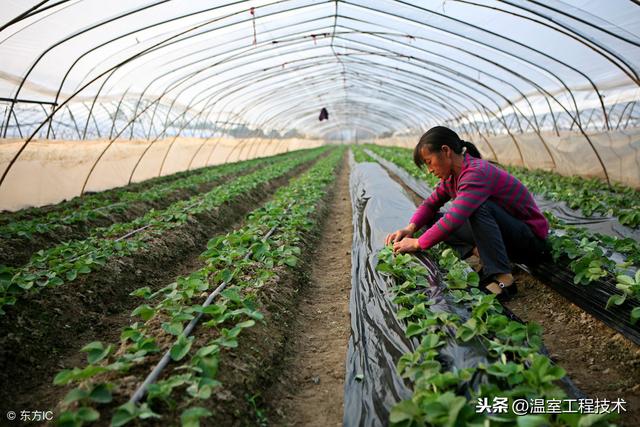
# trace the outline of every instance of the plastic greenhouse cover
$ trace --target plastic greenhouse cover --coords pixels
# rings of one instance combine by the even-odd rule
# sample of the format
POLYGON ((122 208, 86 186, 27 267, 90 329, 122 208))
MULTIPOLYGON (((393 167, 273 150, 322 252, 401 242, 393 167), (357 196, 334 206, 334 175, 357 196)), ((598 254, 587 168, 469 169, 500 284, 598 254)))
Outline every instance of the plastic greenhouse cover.
MULTIPOLYGON (((0 57, 4 58, 0 75, 0 97, 59 102, 55 118, 69 125, 73 121, 89 122, 87 105, 96 97, 99 105, 96 121, 106 121, 118 111, 136 111, 137 100, 160 103, 187 115, 207 114, 268 129, 305 129, 316 138, 344 128, 374 133, 421 128, 457 117, 466 120, 485 119, 488 109, 495 113, 516 111, 525 116, 573 112, 589 108, 599 111, 592 121, 602 123, 601 104, 610 105, 639 99, 640 17, 636 4, 623 0, 600 2, 582 0, 546 2, 476 0, 464 1, 343 0, 336 2, 309 0, 254 0, 250 1, 168 0, 70 0, 51 3, 28 0, 5 0, 0 18, 0 57), (332 113, 331 121, 320 123, 314 119, 322 105, 332 113), (120 100, 129 108, 118 109, 120 100)), ((27 115, 19 120, 27 125, 35 111, 18 102, 16 111, 27 115)), ((148 123, 150 115, 140 115, 135 120, 148 123)))
MULTIPOLYGON (((409 340, 403 335, 406 325, 395 317, 397 307, 391 302, 393 295, 389 288, 392 284, 389 278, 376 271, 377 253, 384 245, 384 235, 405 225, 415 207, 399 184, 392 180, 384 169, 376 163, 356 163, 351 160, 350 188, 353 210, 354 237, 352 255, 352 289, 350 301, 351 321, 351 333, 348 350, 345 387, 344 426, 379 426, 388 424, 388 413, 395 402, 411 397, 411 391, 396 372, 396 364, 402 354, 414 350, 419 343, 418 339, 409 340)), ((439 359, 446 369, 471 367, 488 362, 487 354, 479 339, 475 338, 461 345, 455 340, 455 330, 448 330, 446 345, 439 349, 439 359)), ((457 314, 463 319, 469 319, 471 312, 470 308, 450 301, 436 263, 425 255, 418 255, 419 259, 431 273, 429 280, 431 286, 426 290, 434 304, 429 306, 432 310, 457 314)), ((567 392, 574 398, 586 397, 566 376, 562 381, 567 392)), ((487 379, 484 375, 477 375, 467 386, 466 392, 468 397, 469 387, 474 388, 487 379)), ((513 320, 520 320, 505 308, 505 314, 513 320)), ((542 354, 548 354, 547 349, 541 348, 542 354)))

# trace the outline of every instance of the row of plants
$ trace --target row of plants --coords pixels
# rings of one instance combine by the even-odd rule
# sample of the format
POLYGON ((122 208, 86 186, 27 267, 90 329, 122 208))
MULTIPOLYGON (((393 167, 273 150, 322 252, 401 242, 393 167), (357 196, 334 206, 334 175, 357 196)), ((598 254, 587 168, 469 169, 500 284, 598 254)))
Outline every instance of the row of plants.
MULTIPOLYGON (((202 171, 196 171, 177 179, 163 182, 142 191, 121 190, 112 195, 117 201, 91 196, 87 196, 81 205, 52 211, 47 214, 10 222, 0 226, 0 238, 29 238, 34 235, 50 233, 62 227, 98 219, 114 213, 121 213, 126 211, 128 204, 135 202, 152 202, 161 200, 170 194, 179 190, 190 189, 196 190, 200 185, 218 181, 227 176, 237 174, 254 167, 259 163, 258 159, 246 161, 208 168, 202 171)), ((269 162, 269 159, 262 159, 263 162, 269 162)))
POLYGON ((551 200, 564 202, 572 209, 581 211, 585 216, 590 217, 596 214, 616 217, 621 224, 637 229, 640 225, 640 192, 632 188, 615 183, 609 188, 605 182, 595 178, 586 178, 575 176, 567 177, 551 172, 540 170, 530 170, 520 167, 509 166, 505 169, 515 176, 527 186, 533 192, 551 200))
POLYGON ((158 419, 164 415, 162 423, 172 424, 166 418, 179 417, 182 426, 198 426, 200 419, 211 415, 205 401, 214 398, 216 391, 221 385, 218 372, 229 367, 220 365, 221 355, 227 349, 237 347, 242 331, 264 320, 256 296, 269 280, 278 280, 281 269, 292 270, 297 266, 306 235, 316 227, 319 220, 317 206, 327 193, 344 150, 334 150, 304 174, 276 192, 273 199, 250 214, 242 228, 211 239, 202 255, 204 267, 178 279, 167 286, 154 292, 146 286, 131 293, 145 301, 130 314, 140 320, 122 329, 120 344, 89 343, 81 351, 88 353, 86 366, 61 371, 53 381, 59 385, 75 384, 61 403, 62 411, 57 424, 64 426, 81 426, 102 419, 110 419, 110 426, 118 427, 134 420, 158 419), (125 385, 135 375, 135 385, 141 383, 161 354, 169 349, 172 362, 160 380, 151 385, 142 403, 127 402, 132 388, 125 385), (183 327, 200 312, 203 316, 194 336, 185 336, 183 327), (207 308, 202 305, 209 293, 224 282, 228 285, 207 308), (263 238, 273 226, 276 230, 267 238, 263 238))
POLYGON ((368 144, 366 148, 383 158, 402 168, 415 178, 425 181, 429 185, 433 187, 438 184, 439 178, 418 168, 413 161, 413 155, 411 150, 399 147, 391 147, 368 144))
POLYGON ((464 262, 457 258, 455 252, 441 244, 429 251, 431 257, 438 260, 444 281, 447 303, 465 307, 467 316, 462 317, 441 307, 433 309, 434 301, 430 295, 438 285, 429 281, 436 271, 430 271, 410 254, 394 255, 390 246, 379 252, 378 270, 391 276, 395 282, 393 302, 398 306, 397 317, 406 322, 405 336, 419 343, 414 351, 403 355, 397 365, 398 373, 413 385, 412 396, 396 404, 390 412, 390 425, 405 426, 470 426, 507 425, 523 427, 554 426, 610 426, 610 421, 618 414, 605 412, 586 415, 566 412, 556 413, 538 413, 534 410, 516 414, 511 405, 519 399, 529 402, 556 402, 562 411, 567 411, 566 394, 556 383, 567 374, 542 354, 541 327, 534 323, 523 324, 507 317, 494 295, 487 295, 478 289, 479 276, 464 262), (441 355, 440 348, 449 345, 476 348, 486 354, 486 361, 459 370, 441 355), (502 402, 501 410, 496 407, 496 402, 502 402))
POLYGON ((34 254, 26 265, 19 267, 0 266, 0 315, 4 314, 3 307, 15 304, 16 298, 28 292, 32 293, 49 286, 59 286, 73 281, 82 274, 87 274, 104 264, 110 258, 128 256, 147 246, 148 240, 167 231, 185 224, 190 218, 201 213, 215 209, 270 181, 283 176, 297 167, 320 156, 327 149, 315 149, 302 154, 298 153, 283 157, 274 163, 252 173, 237 178, 204 194, 197 195, 187 200, 181 200, 160 211, 153 210, 131 222, 114 224, 107 228, 95 228, 87 239, 67 242, 34 254))
POLYGON ((366 153, 362 145, 352 145, 351 148, 354 158, 355 163, 372 162, 374 161, 369 154, 366 153))
MULTIPOLYGON (((554 261, 558 262, 562 259, 568 258, 569 262, 567 266, 574 275, 574 285, 589 285, 601 279, 608 279, 614 281, 620 293, 611 295, 606 305, 606 309, 614 309, 627 301, 631 301, 635 304, 640 303, 640 244, 632 239, 605 235, 598 233, 593 233, 582 227, 577 227, 568 225, 548 211, 544 211, 545 215, 549 221, 552 231, 548 237, 554 261), (623 256, 623 262, 617 263, 610 257, 611 250, 617 252, 623 256)), ((411 154, 408 149, 393 147, 385 147, 372 145, 367 148, 404 169, 414 177, 425 180, 431 185, 436 185, 439 179, 417 168, 411 159, 411 154)), ((640 318, 640 307, 636 307, 631 310, 630 321, 634 325, 640 318)), ((576 178, 570 182, 580 182, 576 178)))
POLYGON ((549 212, 544 212, 553 227, 548 239, 554 261, 559 262, 568 258, 568 267, 574 276, 573 281, 575 285, 587 286, 599 280, 612 280, 620 293, 611 295, 606 304, 605 308, 610 309, 620 306, 626 302, 632 303, 634 307, 630 312, 630 323, 635 324, 640 318, 640 244, 633 239, 610 236, 590 232, 584 228, 568 225, 555 217, 549 212), (612 252, 617 252, 623 256, 624 260, 618 263, 611 257, 612 252))

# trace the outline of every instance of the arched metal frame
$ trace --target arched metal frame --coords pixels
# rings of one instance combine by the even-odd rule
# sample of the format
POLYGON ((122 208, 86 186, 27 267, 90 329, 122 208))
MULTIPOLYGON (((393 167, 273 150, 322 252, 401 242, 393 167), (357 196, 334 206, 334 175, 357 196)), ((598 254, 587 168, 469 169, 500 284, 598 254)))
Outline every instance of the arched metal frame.
MULTIPOLYGON (((619 128, 626 114, 629 123, 636 101, 624 105, 616 123, 611 123, 611 110, 607 112, 599 86, 584 72, 558 58, 508 37, 437 11, 399 0, 389 0, 385 2, 414 10, 507 42, 510 48, 499 48, 479 38, 353 0, 334 0, 333 14, 300 21, 293 24, 320 22, 333 18, 332 24, 255 42, 252 34, 231 39, 231 43, 247 41, 246 48, 220 52, 215 47, 204 49, 216 52, 204 59, 200 68, 183 75, 183 70, 196 64, 180 65, 149 78, 149 83, 141 94, 130 93, 128 89, 119 97, 108 134, 109 144, 96 160, 86 178, 85 187, 97 164, 112 144, 128 130, 129 138, 134 137, 134 126, 144 129, 143 117, 149 115, 147 137, 150 141, 132 170, 130 180, 149 148, 171 130, 175 132, 159 168, 160 175, 176 140, 191 123, 207 124, 214 106, 224 105, 213 123, 221 123, 223 113, 255 129, 269 127, 283 131, 300 128, 309 129, 319 136, 355 126, 374 135, 399 129, 423 130, 427 123, 447 123, 465 131, 477 132, 496 157, 488 136, 497 134, 494 121, 508 134, 525 165, 516 134, 530 129, 537 135, 555 166, 555 160, 541 133, 541 124, 528 97, 534 93, 545 99, 554 131, 559 135, 559 124, 553 106, 559 107, 583 136, 598 159, 608 181, 608 171, 585 129, 600 115, 606 129, 619 128), (546 58, 558 67, 580 75, 592 89, 600 103, 601 111, 590 110, 584 122, 570 86, 551 68, 542 66, 526 57, 527 52, 546 58), (401 32, 340 11, 340 5, 370 13, 383 14, 406 23, 411 28, 427 28, 455 36, 455 44, 401 32), (500 64, 499 57, 509 58, 559 84, 573 103, 569 107, 547 89, 540 76, 525 75, 500 64), (221 71, 250 69, 200 90, 181 110, 175 112, 177 99, 221 71), (436 44, 483 62, 488 69, 478 68, 412 43, 413 39, 436 44), (367 115, 335 116, 331 122, 318 123, 314 120, 318 107, 327 103, 345 111, 365 109, 367 115), (261 67, 260 63, 272 57, 266 53, 289 55, 329 48, 332 53, 283 62, 280 66, 261 67), (530 115, 501 93, 501 86, 509 86, 530 109, 530 115), (483 56, 466 47, 460 40, 493 52, 496 58, 483 56), (168 80, 159 96, 145 94, 160 79, 168 80), (161 104, 165 110, 162 128, 152 137, 161 104), (116 128, 119 116, 126 108, 128 121, 120 130, 116 128), (484 124, 468 119, 471 112, 484 116, 484 124), (377 25, 381 31, 360 30, 357 25, 377 25), (283 82, 282 76, 306 73, 300 78, 283 82), (507 106, 512 111, 509 123, 504 113, 507 106), (133 94, 138 100, 134 105, 127 101, 133 94), (394 74, 406 76, 411 81, 403 81, 394 74), (326 95, 333 90, 342 91, 337 95, 326 95), (242 78, 251 79, 251 83, 242 83, 242 78), (329 75, 316 74, 324 69, 329 75), (245 117, 257 115, 251 122, 245 117)), ((200 10, 129 30, 80 53, 60 81, 52 107, 45 120, 32 131, 0 177, 0 185, 27 146, 43 127, 47 126, 47 137, 56 135, 53 126, 56 114, 66 113, 79 139, 85 139, 91 121, 101 137, 95 106, 104 108, 103 93, 119 71, 143 61, 146 56, 176 46, 187 53, 169 60, 178 62, 197 53, 186 49, 192 39, 194 47, 201 37, 222 29, 315 7, 317 3, 300 4, 295 0, 277 0, 257 8, 268 12, 229 22, 224 21, 248 12, 248 8, 209 19, 178 31, 134 53, 105 70, 99 71, 108 58, 98 62, 66 99, 60 99, 68 77, 82 60, 100 49, 126 37, 153 28, 245 2, 237 1, 200 10), (69 104, 94 84, 100 85, 87 109, 86 119, 78 120, 69 104), (290 5, 284 9, 271 12, 268 8, 275 5, 290 5)), ((524 4, 518 0, 496 1, 508 6, 501 7, 464 0, 449 0, 471 7, 507 15, 534 23, 584 46, 603 58, 635 85, 640 86, 637 70, 625 58, 562 18, 567 18, 638 48, 640 43, 582 18, 536 1, 524 4)), ((5 138, 13 117, 20 137, 24 137, 15 108, 24 85, 43 58, 66 43, 100 27, 171 1, 163 0, 127 11, 91 25, 54 43, 42 52, 22 77, 6 112, 2 133, 5 138)), ((69 0, 40 2, 0 27, 0 32, 20 22, 57 7, 73 7, 69 0)), ((200 145, 189 162, 189 168, 202 148, 210 141, 208 136, 200 145)))

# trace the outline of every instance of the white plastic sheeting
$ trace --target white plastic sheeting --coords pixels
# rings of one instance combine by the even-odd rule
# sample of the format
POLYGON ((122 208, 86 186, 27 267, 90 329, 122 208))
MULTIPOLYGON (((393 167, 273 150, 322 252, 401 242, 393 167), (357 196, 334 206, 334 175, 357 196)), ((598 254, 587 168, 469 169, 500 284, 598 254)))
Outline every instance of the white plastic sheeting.
MULTIPOLYGON (((6 27, 0 33, 0 55, 3 59, 0 87, 1 97, 75 104, 92 102, 97 95, 100 102, 118 104, 121 99, 168 102, 191 115, 218 109, 217 121, 238 115, 243 123, 286 131, 295 127, 320 137, 347 126, 375 134, 407 128, 425 129, 443 121, 471 123, 495 119, 497 127, 536 127, 532 115, 575 115, 586 108, 595 110, 594 124, 606 129, 601 99, 606 100, 605 107, 639 99, 640 13, 636 4, 628 0, 600 1, 545 2, 516 0, 438 1, 359 0, 335 1, 299 0, 221 2, 200 0, 110 1, 92 0, 46 1, 4 0, 2 15, 6 24, 36 5, 45 10, 6 27), (325 105, 336 119, 327 123, 317 122, 315 113, 325 105), (520 115, 519 123, 500 123, 506 114, 520 115)), ((75 105, 72 115, 83 126, 89 113, 85 106, 75 105)), ((136 118, 140 108, 131 107, 133 111, 122 108, 119 113, 137 121, 152 120, 143 114, 136 118)), ((96 109, 97 122, 108 119, 109 113, 96 109)), ((71 122, 70 113, 63 107, 57 112, 71 122)), ((6 111, 4 125, 15 122, 6 111)))
MULTIPOLYGON (((420 133, 434 125, 446 125, 482 141, 505 136, 516 149, 516 140, 537 139, 544 133, 574 132, 606 179, 610 179, 603 156, 588 134, 632 129, 640 125, 640 6, 633 0, 586 1, 516 0, 253 0, 247 1, 169 0, 3 0, 0 19, 0 137, 17 138, 25 142, 0 177, 0 189, 32 139, 142 139, 153 143, 172 137, 206 138, 266 136, 274 140, 295 137, 346 140, 420 133), (324 106, 331 119, 319 122, 318 113, 324 106)), ((545 153, 553 149, 543 144, 545 153)))
MULTIPOLYGON (((71 199, 85 192, 95 192, 126 185, 131 183, 201 167, 273 155, 300 149, 315 148, 323 143, 319 140, 308 140, 286 139, 275 141, 259 139, 244 139, 240 140, 220 139, 207 141, 193 138, 180 138, 177 142, 172 138, 161 140, 151 146, 148 141, 136 140, 117 141, 106 152, 107 140, 82 141, 38 140, 30 145, 12 171, 5 184, 0 189, 0 210, 16 210, 31 206, 41 206, 71 199)), ((19 140, 0 142, 0 168, 4 168, 11 157, 22 144, 19 140)))

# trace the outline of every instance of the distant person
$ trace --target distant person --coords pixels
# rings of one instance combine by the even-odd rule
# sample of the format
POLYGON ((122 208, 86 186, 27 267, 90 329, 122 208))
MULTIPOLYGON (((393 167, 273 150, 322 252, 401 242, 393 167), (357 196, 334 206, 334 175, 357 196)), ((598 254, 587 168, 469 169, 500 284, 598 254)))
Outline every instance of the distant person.
POLYGON ((421 204, 413 215, 408 226, 387 235, 385 244, 393 244, 394 252, 401 253, 425 250, 441 242, 447 243, 464 259, 474 254, 478 255, 483 266, 481 273, 481 290, 496 294, 502 302, 517 292, 509 261, 531 264, 539 263, 547 254, 547 237, 549 225, 527 188, 514 176, 483 159, 474 144, 461 140, 455 132, 445 127, 439 126, 432 128, 421 137, 414 150, 414 162, 421 169, 425 165, 440 181, 430 196, 421 204), (428 226, 421 238, 412 238, 413 234, 424 226, 428 226), (444 213, 438 211, 448 200, 452 200, 452 206, 444 213))

